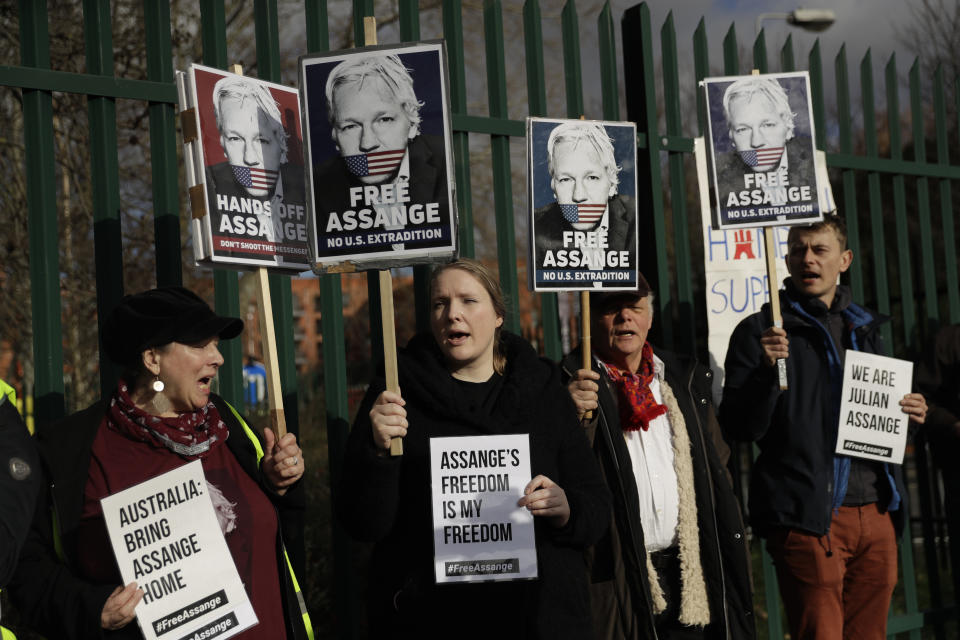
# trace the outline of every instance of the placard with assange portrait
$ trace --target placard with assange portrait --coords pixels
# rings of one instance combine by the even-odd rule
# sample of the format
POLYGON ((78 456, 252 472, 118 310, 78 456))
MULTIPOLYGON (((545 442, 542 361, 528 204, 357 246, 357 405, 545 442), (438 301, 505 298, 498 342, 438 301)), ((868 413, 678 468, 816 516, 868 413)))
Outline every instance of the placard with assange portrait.
POLYGON ((637 185, 636 164, 636 128, 634 123, 536 118, 527 118, 527 146, 530 217, 528 284, 535 291, 580 290, 631 290, 637 287, 638 236, 636 202, 637 185))
POLYGON ((195 257, 198 263, 214 266, 263 267, 299 272, 308 268, 306 203, 298 92, 292 88, 200 65, 193 64, 187 73, 177 72, 181 110, 193 109, 198 135, 192 140, 189 122, 184 125, 185 159, 193 212, 192 231, 195 257))
POLYGON ((814 122, 812 112, 808 72, 785 73, 711 78, 702 81, 708 111, 710 186, 713 192, 712 222, 715 229, 803 224, 809 224, 822 219, 825 206, 816 171, 814 122))
POLYGON ((311 265, 316 273, 386 268, 431 262, 447 262, 456 256, 457 242, 446 53, 444 43, 439 41, 381 46, 300 57, 299 64, 302 108, 306 145, 306 158, 311 178, 307 184, 311 265))

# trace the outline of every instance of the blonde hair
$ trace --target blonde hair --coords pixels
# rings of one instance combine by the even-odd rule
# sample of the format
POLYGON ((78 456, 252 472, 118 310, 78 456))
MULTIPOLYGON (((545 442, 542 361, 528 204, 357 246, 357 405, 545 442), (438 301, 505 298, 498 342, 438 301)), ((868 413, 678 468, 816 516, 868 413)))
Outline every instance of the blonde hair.
MULTIPOLYGON (((457 269, 468 273, 478 281, 490 296, 492 305, 496 315, 500 318, 506 318, 506 301, 501 287, 498 280, 491 270, 477 260, 466 258, 460 258, 452 262, 441 265, 432 272, 429 287, 432 292, 439 276, 448 270, 457 269)), ((506 356, 501 340, 502 326, 495 328, 494 339, 493 360, 494 370, 499 374, 503 374, 506 364, 506 356)))

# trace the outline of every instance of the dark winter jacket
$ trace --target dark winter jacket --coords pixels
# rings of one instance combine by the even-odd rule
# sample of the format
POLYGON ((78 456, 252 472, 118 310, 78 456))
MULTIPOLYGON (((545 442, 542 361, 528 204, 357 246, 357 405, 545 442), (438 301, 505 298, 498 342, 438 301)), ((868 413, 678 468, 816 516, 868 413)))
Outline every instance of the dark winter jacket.
MULTIPOLYGON (((41 492, 30 534, 24 547, 10 591, 10 597, 22 615, 24 624, 50 638, 65 639, 93 638, 132 639, 143 638, 135 621, 114 632, 101 630, 100 618, 104 603, 118 584, 94 584, 80 577, 75 564, 83 550, 77 548, 76 535, 81 516, 93 442, 105 416, 106 403, 100 402, 63 420, 38 429, 37 442, 49 486, 47 492, 41 492), (62 551, 64 560, 59 559, 57 545, 62 551)), ((295 485, 281 497, 270 489, 260 471, 255 446, 222 398, 212 395, 212 399, 230 432, 226 444, 246 472, 258 483, 277 509, 279 524, 277 559, 289 637, 301 640, 307 637, 301 611, 302 596, 294 588, 284 555, 284 545, 294 548, 302 544, 302 519, 303 503, 302 484, 295 485)))
POLYGON ((609 520, 610 499, 585 436, 577 424, 575 407, 561 384, 557 366, 539 357, 525 340, 505 332, 502 337, 507 363, 495 401, 468 407, 459 400, 458 383, 448 372, 433 336, 420 333, 398 354, 399 382, 409 424, 402 457, 380 456, 374 445, 369 411, 386 384, 379 378, 371 384, 350 435, 336 507, 344 524, 353 537, 377 543, 371 560, 369 624, 371 637, 546 638, 591 638, 590 609, 583 550, 604 534, 609 520), (429 446, 431 437, 524 434, 530 435, 532 477, 543 473, 566 492, 571 514, 568 524, 558 529, 541 518, 534 518, 539 574, 538 580, 435 585, 429 446))
MULTIPOLYGON (((711 624, 706 627, 706 638, 748 639, 755 637, 749 557, 740 510, 725 465, 730 452, 721 436, 711 400, 712 371, 690 359, 656 348, 655 353, 664 363, 665 380, 674 392, 690 438, 700 539, 700 556, 710 606, 711 624)), ((591 436, 593 447, 613 496, 613 523, 605 537, 591 549, 591 599, 599 638, 656 639, 646 561, 644 534, 640 522, 638 488, 620 422, 616 394, 603 368, 594 358, 593 370, 600 373, 599 409, 584 425, 591 436)), ((563 370, 568 379, 582 366, 580 351, 576 350, 565 358, 563 370)))
POLYGON ((42 473, 36 449, 29 432, 15 406, 0 391, 0 588, 5 587, 16 566, 19 552, 25 540, 39 490, 43 483, 42 473))
POLYGON ((916 371, 915 386, 924 395, 928 405, 928 410, 922 430, 930 444, 934 459, 943 471, 956 478, 960 473, 956 466, 956 458, 960 450, 960 358, 960 324, 941 327, 927 347, 916 371))
MULTIPOLYGON (((829 531, 833 509, 843 503, 850 458, 834 455, 837 440, 843 355, 821 323, 803 309, 798 296, 789 285, 780 294, 783 323, 789 342, 789 356, 786 360, 788 389, 780 391, 776 368, 764 365, 760 334, 771 325, 769 304, 739 323, 731 337, 725 364, 725 381, 720 416, 723 432, 730 440, 756 441, 760 450, 751 477, 748 509, 752 526, 762 536, 773 527, 788 527, 821 536, 829 531)), ((882 355, 884 351, 879 327, 889 319, 851 303, 841 312, 852 349, 882 355)), ((905 493, 900 476, 900 465, 886 465, 888 479, 891 484, 891 502, 879 506, 890 511, 897 532, 902 531, 905 493)))

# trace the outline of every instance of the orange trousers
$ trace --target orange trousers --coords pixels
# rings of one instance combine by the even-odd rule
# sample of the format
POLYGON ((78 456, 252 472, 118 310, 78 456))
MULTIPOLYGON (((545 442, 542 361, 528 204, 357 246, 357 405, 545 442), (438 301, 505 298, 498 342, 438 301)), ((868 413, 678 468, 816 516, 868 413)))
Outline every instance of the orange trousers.
POLYGON ((787 528, 774 530, 767 538, 767 549, 776 568, 780 592, 786 610, 791 636, 794 640, 885 640, 889 605, 897 579, 897 541, 891 517, 874 503, 856 507, 841 507, 833 517, 828 535, 818 536, 787 528))

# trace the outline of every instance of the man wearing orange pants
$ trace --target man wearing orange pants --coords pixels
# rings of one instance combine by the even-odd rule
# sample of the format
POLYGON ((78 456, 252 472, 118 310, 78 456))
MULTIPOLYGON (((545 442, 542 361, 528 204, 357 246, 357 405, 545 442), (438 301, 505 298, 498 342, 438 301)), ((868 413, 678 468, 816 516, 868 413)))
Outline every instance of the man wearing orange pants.
MULTIPOLYGON (((849 268, 854 255, 846 246, 846 229, 840 217, 827 216, 823 222, 790 228, 786 261, 790 275, 780 293, 783 328, 771 328, 769 305, 741 322, 732 335, 725 365, 726 380, 720 414, 721 425, 728 439, 757 442, 760 451, 752 474, 749 498, 750 519, 755 532, 767 539, 767 549, 773 558, 793 640, 884 640, 888 608, 897 577, 897 536, 906 514, 899 465, 835 455, 845 350, 884 353, 879 326, 888 319, 853 303, 849 288, 838 284, 838 276, 849 268), (787 357, 788 390, 779 390, 776 361, 787 357)), ((899 403, 912 422, 923 423, 927 406, 921 394, 909 393, 899 403)))

